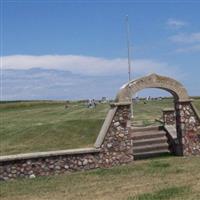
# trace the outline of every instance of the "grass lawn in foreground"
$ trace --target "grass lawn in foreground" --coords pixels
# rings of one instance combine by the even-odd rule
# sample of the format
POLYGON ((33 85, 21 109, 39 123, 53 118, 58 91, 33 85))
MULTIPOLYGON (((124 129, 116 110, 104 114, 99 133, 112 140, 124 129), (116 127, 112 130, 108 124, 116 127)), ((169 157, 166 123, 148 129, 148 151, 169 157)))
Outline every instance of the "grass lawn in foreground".
MULTIPOLYGON (((0 104, 1 125, 0 134, 0 155, 6 155, 11 154, 55 150, 88 147, 93 145, 99 132, 109 108, 109 104, 100 104, 94 109, 88 109, 84 103, 76 102, 69 103, 67 109, 65 109, 65 102, 41 101, 37 101, 35 102, 26 102, 4 103, 0 104)), ((146 104, 142 101, 134 105, 134 119, 136 123, 145 126, 155 124, 154 120, 161 117, 163 108, 173 107, 172 99, 166 99, 161 101, 148 101, 146 104)), ((198 109, 200 110, 200 98, 194 102, 198 109)))
POLYGON ((108 169, 98 169, 85 172, 78 172, 69 174, 46 177, 40 177, 33 179, 27 179, 4 182, 0 182, 0 200, 46 200, 44 199, 52 200, 96 200, 200 200, 200 157, 164 157, 160 158, 137 161, 127 165, 115 167, 108 169))

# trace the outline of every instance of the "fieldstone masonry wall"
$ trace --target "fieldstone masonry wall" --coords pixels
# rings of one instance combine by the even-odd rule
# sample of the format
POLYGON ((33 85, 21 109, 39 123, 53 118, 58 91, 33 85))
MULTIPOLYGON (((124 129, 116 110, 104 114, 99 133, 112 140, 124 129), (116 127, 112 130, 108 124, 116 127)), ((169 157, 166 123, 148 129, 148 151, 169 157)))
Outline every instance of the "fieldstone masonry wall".
POLYGON ((128 122, 130 119, 130 104, 128 105, 121 105, 119 106, 110 126, 103 143, 101 147, 100 156, 102 164, 101 166, 105 167, 109 167, 115 165, 131 162, 129 161, 133 161, 133 153, 132 140, 130 136, 130 134, 128 130, 128 122))
POLYGON ((99 149, 84 149, 77 151, 60 155, 57 152, 57 155, 43 155, 41 153, 37 156, 32 157, 31 156, 26 156, 11 157, 7 156, 1 157, 0 162, 0 180, 5 180, 18 178, 22 177, 33 178, 37 176, 45 176, 64 173, 64 172, 68 172, 84 170, 109 167, 126 163, 133 161, 133 157, 132 142, 128 130, 127 123, 130 118, 130 105, 119 105, 113 118, 109 128, 102 144, 99 149))
POLYGON ((174 141, 170 141, 174 144, 172 151, 174 151, 176 155, 186 155, 184 156, 191 155, 200 155, 200 120, 190 101, 187 101, 183 102, 177 102, 176 104, 176 108, 175 110, 171 109, 167 109, 163 110, 163 118, 164 124, 168 126, 168 125, 172 126, 177 127, 177 140, 175 137, 174 141))
POLYGON ((53 156, 49 156, 45 158, 43 158, 37 157, 39 158, 19 159, 11 162, 9 161, 5 162, 1 162, 0 169, 0 180, 5 180, 18 178, 23 177, 30 178, 34 178, 37 176, 45 176, 59 174, 66 172, 79 171, 81 170, 92 169, 99 167, 98 163, 99 159, 99 153, 82 153, 84 154, 71 155, 53 156))
POLYGON ((182 144, 183 154, 184 155, 200 155, 200 138, 199 131, 200 121, 192 106, 191 101, 187 101, 185 102, 179 102, 176 104, 177 116, 177 122, 176 122, 178 127, 177 128, 179 132, 178 134, 182 144))
POLYGON ((163 112, 163 121, 165 125, 175 125, 176 124, 176 120, 175 111, 174 109, 164 109, 163 112))

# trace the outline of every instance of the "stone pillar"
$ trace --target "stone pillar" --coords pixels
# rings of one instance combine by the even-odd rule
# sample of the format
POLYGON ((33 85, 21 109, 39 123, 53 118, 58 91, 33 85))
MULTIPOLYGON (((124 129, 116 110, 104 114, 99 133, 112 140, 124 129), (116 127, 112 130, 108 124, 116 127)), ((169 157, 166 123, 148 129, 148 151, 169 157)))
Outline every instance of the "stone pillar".
POLYGON ((179 144, 177 144, 177 147, 178 155, 200 155, 200 139, 197 133, 198 129, 199 124, 200 126, 200 120, 199 122, 198 118, 191 105, 191 101, 183 101, 181 102, 177 102, 176 105, 176 117, 177 129, 177 133, 179 144))
POLYGON ((175 155, 179 156, 183 156, 183 152, 182 137, 184 134, 184 124, 182 123, 181 112, 182 107, 180 103, 181 102, 175 102, 175 108, 176 122, 177 138, 175 142, 175 146, 174 144, 175 150, 174 148, 175 155))
POLYGON ((176 119, 175 110, 172 108, 168 108, 170 109, 163 109, 163 121, 165 125, 175 125, 176 123, 176 119))
POLYGON ((130 108, 130 104, 125 104, 121 103, 123 104, 114 104, 110 106, 117 106, 117 110, 104 139, 103 143, 101 147, 100 158, 102 167, 108 167, 121 164, 127 163, 133 161, 133 153, 132 140, 130 135, 128 126, 130 119, 131 112, 130 108))

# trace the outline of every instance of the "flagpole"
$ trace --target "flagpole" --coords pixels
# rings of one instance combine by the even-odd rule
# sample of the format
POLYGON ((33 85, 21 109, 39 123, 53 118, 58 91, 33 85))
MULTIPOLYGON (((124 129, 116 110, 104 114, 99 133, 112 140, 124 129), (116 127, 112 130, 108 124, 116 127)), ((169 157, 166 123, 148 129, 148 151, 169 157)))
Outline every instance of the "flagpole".
POLYGON ((131 81, 131 58, 130 60, 131 54, 130 39, 130 28, 128 19, 128 15, 126 15, 126 21, 127 37, 127 49, 128 53, 127 51, 128 55, 128 79, 129 83, 127 84, 129 84, 130 96, 131 100, 130 98, 131 102, 131 118, 133 118, 133 106, 132 97, 130 85, 131 81))

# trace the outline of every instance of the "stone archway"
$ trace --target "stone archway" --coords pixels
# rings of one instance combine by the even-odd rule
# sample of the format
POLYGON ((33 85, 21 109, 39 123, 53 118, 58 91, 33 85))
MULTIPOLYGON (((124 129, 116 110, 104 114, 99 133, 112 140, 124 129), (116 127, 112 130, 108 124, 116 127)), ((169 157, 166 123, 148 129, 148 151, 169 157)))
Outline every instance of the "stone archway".
POLYGON ((182 84, 175 80, 171 78, 162 76, 155 74, 151 74, 151 75, 143 77, 139 79, 131 81, 131 82, 124 85, 120 88, 120 90, 117 95, 116 100, 118 102, 125 102, 130 101, 133 95, 139 91, 146 88, 156 88, 168 91, 170 93, 173 95, 176 101, 190 101, 188 94, 186 90, 182 84))
POLYGON ((187 91, 182 84, 175 80, 171 78, 162 76, 156 74, 152 74, 141 78, 140 79, 134 80, 122 86, 119 91, 116 98, 116 102, 119 104, 130 103, 134 94, 139 91, 146 88, 156 88, 160 89, 165 90, 172 94, 174 98, 175 109, 176 119, 176 125, 177 137, 174 142, 175 146, 174 147, 174 151, 176 155, 180 155, 199 154, 200 151, 199 146, 199 139, 196 133, 198 128, 200 124, 200 118, 193 104, 192 104, 187 91))

